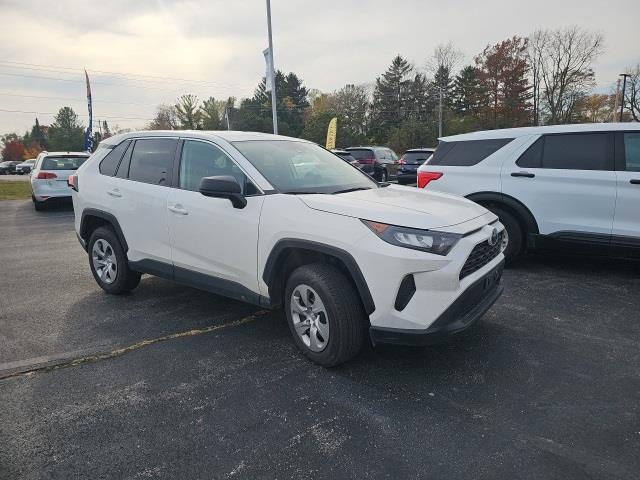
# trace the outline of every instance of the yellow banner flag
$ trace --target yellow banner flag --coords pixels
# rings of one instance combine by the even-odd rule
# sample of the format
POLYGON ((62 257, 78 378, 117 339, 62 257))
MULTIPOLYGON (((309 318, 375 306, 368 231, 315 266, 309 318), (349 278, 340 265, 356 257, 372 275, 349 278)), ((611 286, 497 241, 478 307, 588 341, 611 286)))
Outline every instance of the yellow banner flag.
POLYGON ((337 126, 337 119, 335 116, 330 122, 328 127, 326 143, 326 147, 328 150, 335 149, 336 142, 337 126))

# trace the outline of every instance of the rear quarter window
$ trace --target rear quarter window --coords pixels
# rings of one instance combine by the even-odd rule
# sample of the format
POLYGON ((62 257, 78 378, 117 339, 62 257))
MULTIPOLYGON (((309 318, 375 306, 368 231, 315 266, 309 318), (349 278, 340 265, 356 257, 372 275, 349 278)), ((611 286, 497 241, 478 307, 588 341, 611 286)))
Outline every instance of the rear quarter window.
POLYGON ((100 173, 104 175, 110 176, 114 176, 117 170, 121 160, 130 142, 128 141, 124 141, 110 150, 108 154, 104 157, 100 163, 99 168, 100 173))
POLYGON ((502 139, 495 139, 479 140, 440 142, 433 155, 429 161, 429 165, 456 166, 471 166, 479 163, 486 158, 499 150, 513 140, 513 138, 506 138, 502 139))

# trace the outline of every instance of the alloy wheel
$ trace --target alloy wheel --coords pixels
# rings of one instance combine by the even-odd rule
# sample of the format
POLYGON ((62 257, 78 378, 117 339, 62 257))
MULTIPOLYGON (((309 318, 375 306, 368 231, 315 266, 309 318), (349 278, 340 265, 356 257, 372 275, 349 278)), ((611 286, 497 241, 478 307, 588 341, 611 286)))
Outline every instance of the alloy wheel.
POLYGON ((107 284, 111 284, 116 280, 117 274, 117 260, 112 246, 105 239, 99 239, 95 241, 92 250, 92 258, 93 266, 97 274, 101 281, 107 284))
POLYGON ((320 352, 326 348, 329 338, 329 323, 326 309, 320 297, 314 289, 307 285, 301 284, 294 288, 291 297, 290 303, 291 315, 294 327, 297 334, 304 344, 313 352, 320 352))

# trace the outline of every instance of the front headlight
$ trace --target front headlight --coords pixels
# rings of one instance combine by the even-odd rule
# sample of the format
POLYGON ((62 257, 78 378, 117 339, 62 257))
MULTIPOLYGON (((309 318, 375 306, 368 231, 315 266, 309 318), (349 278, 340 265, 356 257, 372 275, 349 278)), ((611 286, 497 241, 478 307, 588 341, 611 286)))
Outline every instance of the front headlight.
POLYGON ((386 242, 398 246, 446 256, 463 235, 457 234, 417 229, 392 225, 365 220, 361 220, 367 227, 380 238, 386 242))

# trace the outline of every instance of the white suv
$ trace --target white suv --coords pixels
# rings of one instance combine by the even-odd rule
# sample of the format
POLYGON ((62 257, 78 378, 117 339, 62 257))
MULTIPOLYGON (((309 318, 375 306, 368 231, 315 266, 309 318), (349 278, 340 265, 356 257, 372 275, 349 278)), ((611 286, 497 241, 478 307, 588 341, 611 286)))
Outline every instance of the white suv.
POLYGON ((336 365, 356 355, 369 335, 373 342, 425 344, 462 330, 481 317, 500 295, 503 258, 500 247, 503 228, 493 213, 464 198, 379 183, 330 152, 310 142, 279 136, 242 132, 155 131, 124 134, 104 140, 90 159, 68 180, 73 192, 76 233, 89 255, 90 268, 99 286, 109 293, 119 294, 137 287, 141 273, 149 273, 265 307, 283 307, 296 344, 311 360, 326 366, 336 365))
POLYGON ((522 128, 478 132, 442 138, 435 153, 418 171, 418 187, 465 196, 494 212, 505 226, 507 233, 504 237, 507 261, 515 258, 527 248, 558 248, 575 252, 583 249, 593 253, 634 255, 640 252, 640 125, 632 123, 613 124, 586 124, 522 128))

